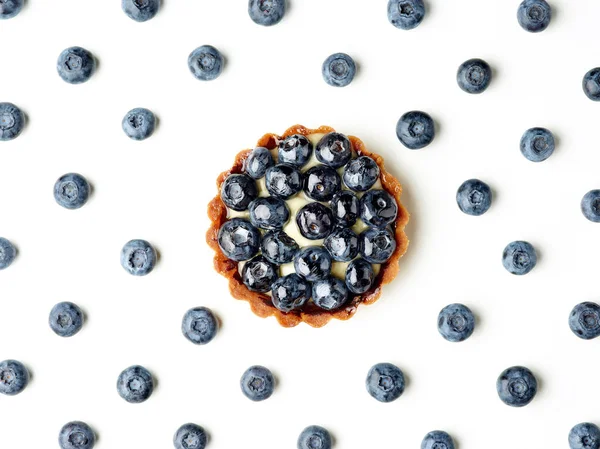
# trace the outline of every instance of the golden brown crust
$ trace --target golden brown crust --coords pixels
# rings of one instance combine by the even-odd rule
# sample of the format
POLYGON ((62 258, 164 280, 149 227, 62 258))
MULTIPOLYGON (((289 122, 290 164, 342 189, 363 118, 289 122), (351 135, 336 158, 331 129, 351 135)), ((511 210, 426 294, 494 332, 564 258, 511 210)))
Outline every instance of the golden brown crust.
MULTIPOLYGON (((355 151, 360 155, 365 155, 374 159, 380 168, 381 174, 380 178, 383 188, 395 197, 398 207, 398 215, 394 224, 397 247, 389 260, 382 265, 373 289, 363 295, 354 296, 343 308, 332 311, 326 311, 310 303, 300 311, 284 313, 274 307, 269 296, 248 290, 244 285, 238 270, 238 263, 227 258, 219 248, 217 237, 219 229, 227 219, 227 208, 221 200, 219 192, 208 205, 208 214, 211 224, 206 237, 208 245, 215 251, 214 262, 215 270, 229 280, 229 286, 232 296, 237 299, 247 301, 255 314, 261 317, 274 316, 283 327, 294 327, 302 321, 314 327, 322 327, 332 319, 347 320, 355 314, 360 304, 372 304, 378 300, 381 295, 383 285, 390 283, 398 274, 400 257, 406 252, 409 242, 404 230, 410 215, 401 203, 402 185, 385 168, 383 158, 367 150, 363 142, 355 137, 349 136, 355 151)), ((323 126, 317 129, 310 129, 297 125, 290 128, 281 136, 274 134, 265 134, 256 145, 271 149, 275 148, 280 140, 294 134, 310 135, 308 134, 335 132, 333 128, 323 126)), ((245 160, 252 150, 248 149, 240 152, 236 157, 232 168, 220 174, 217 180, 218 193, 227 176, 233 173, 243 173, 245 160)))

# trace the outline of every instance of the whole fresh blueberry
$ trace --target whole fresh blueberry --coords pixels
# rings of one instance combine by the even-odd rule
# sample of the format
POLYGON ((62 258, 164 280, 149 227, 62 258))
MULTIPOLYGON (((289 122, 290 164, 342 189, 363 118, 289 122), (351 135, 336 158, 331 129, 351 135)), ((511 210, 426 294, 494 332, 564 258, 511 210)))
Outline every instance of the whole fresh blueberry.
POLYGON ((267 148, 261 147, 256 147, 250 154, 246 160, 245 167, 246 174, 255 179, 259 179, 264 177, 268 168, 274 165, 272 154, 267 148))
POLYGON ((207 436, 204 428, 196 424, 188 423, 181 426, 174 435, 173 442, 175 449, 205 449, 207 442, 207 436))
POLYGON ((600 428, 592 423, 579 423, 570 430, 568 438, 570 449, 600 449, 600 428))
POLYGON ((310 240, 317 240, 326 238, 330 234, 333 229, 333 214, 329 208, 320 203, 313 202, 306 205, 297 212, 296 221, 301 234, 306 238, 310 240))
POLYGON ((351 228, 337 228, 324 240, 324 245, 333 260, 341 262, 348 262, 355 258, 358 254, 358 237, 351 228))
POLYGON ((273 282, 277 280, 279 271, 277 267, 262 256, 256 256, 245 264, 242 270, 242 280, 244 284, 249 290, 265 293, 271 290, 273 282))
POLYGON ((544 128, 531 128, 526 131, 521 138, 520 147, 521 153, 529 160, 533 162, 540 162, 549 158, 555 150, 555 143, 553 134, 548 130, 544 128))
POLYGON ((22 363, 15 360, 5 360, 0 363, 0 394, 11 396, 17 395, 25 389, 29 382, 29 372, 22 363))
POLYGON ((5 269, 11 265, 16 257, 17 251, 14 245, 10 241, 5 238, 0 237, 0 270, 5 269))
POLYGON ((202 81, 210 81, 219 77, 222 72, 224 64, 224 60, 222 54, 215 47, 208 45, 204 45, 193 50, 188 58, 188 67, 195 78, 202 81))
POLYGON ((532 33, 540 32, 546 29, 550 23, 552 13, 550 5, 544 0, 524 0, 520 5, 517 12, 518 21, 521 27, 527 31, 532 33))
POLYGON ((339 168, 347 164, 352 157, 352 145, 349 139, 343 134, 332 132, 323 136, 317 144, 315 151, 316 158, 321 163, 334 168, 339 168))
POLYGON ((328 57, 324 62, 322 68, 322 74, 325 82, 331 86, 338 87, 344 87, 348 85, 353 81, 356 71, 356 66, 354 60, 348 55, 344 53, 335 53, 328 57))
POLYGON ((69 173, 60 177, 56 182, 54 186, 54 197, 57 203, 61 206, 68 209, 77 209, 85 205, 88 200, 90 192, 90 186, 87 180, 79 174, 75 173, 69 173))
POLYGON ((272 167, 269 167, 266 172, 266 186, 268 191, 271 195, 286 199, 290 198, 302 190, 302 176, 300 172, 296 167, 286 164, 279 164, 272 167))
POLYGON ((218 331, 218 321, 214 314, 209 308, 203 307, 198 307, 187 310, 182 320, 182 334, 191 342, 198 345, 203 345, 208 343, 214 339, 218 331))
POLYGON ((427 113, 419 111, 411 111, 402 115, 397 123, 396 130, 397 137, 403 145, 412 150, 420 149, 430 144, 433 140, 435 136, 435 128, 433 120, 427 113))
POLYGON ((596 101, 600 101, 600 66, 599 68, 595 68, 587 72, 584 77, 582 83, 583 90, 586 96, 591 100, 596 101))
POLYGON ((457 74, 457 81, 460 88, 464 91, 471 94, 480 94, 488 88, 492 78, 492 72, 488 63, 480 59, 471 59, 460 65, 457 74))
POLYGON ((491 205, 492 199, 492 193, 490 187, 485 183, 477 179, 470 179, 461 184, 456 195, 456 199, 459 209, 465 214, 473 216, 479 216, 487 212, 491 205))
POLYGON ((467 307, 461 304, 450 304, 441 310, 438 317, 438 331, 445 339, 451 342, 461 342, 469 338, 473 333, 475 325, 475 319, 471 310, 467 307))
POLYGON ((596 223, 600 223, 600 190, 592 190, 585 194, 581 202, 581 209, 584 216, 589 220, 596 223))
POLYGON ((258 196, 258 191, 255 181, 247 175, 243 174, 230 174, 221 185, 221 199, 228 208, 238 211, 243 211, 247 209, 251 202, 255 200, 258 196))
MULTIPOLYGON (((25 117, 22 111, 12 103, 4 102, 0 104, 0 141, 8 141, 14 139, 22 132, 25 122, 25 117)), ((0 3, 0 8, 2 7, 2 3, 0 3)))
POLYGON ((384 190, 370 190, 363 195, 360 201, 360 215, 363 222, 368 225, 374 227, 384 227, 394 222, 397 216, 398 210, 397 204, 394 198, 389 193, 384 190))
POLYGON ((58 335, 62 337, 71 337, 81 330, 83 323, 83 314, 80 308, 76 305, 70 302, 62 302, 55 305, 52 309, 49 316, 49 324, 52 330, 58 335))
POLYGON ((387 229, 371 228, 362 232, 359 237, 359 250, 362 257, 369 262, 379 264, 386 262, 392 255, 396 248, 396 242, 393 234, 387 229))
POLYGON ((261 245, 261 251, 263 256, 270 262, 278 265, 292 262, 295 255, 299 248, 299 246, 296 241, 283 231, 272 231, 264 235, 261 245))
POLYGON ((421 449, 454 449, 455 447, 454 442, 451 436, 447 433, 443 431, 436 430, 428 433, 424 438, 421 444, 421 449))
POLYGON ((285 201, 279 198, 272 196, 267 197, 262 197, 258 198, 251 203, 249 207, 250 219, 255 226, 265 230, 272 230, 281 229, 289 219, 290 213, 285 201))
POLYGON ((328 201, 332 199, 335 193, 339 192, 341 188, 341 178, 335 169, 324 165, 319 165, 312 167, 304 173, 304 191, 308 197, 316 201, 328 201))
POLYGON ((373 366, 368 373, 366 381, 366 387, 369 394, 378 401, 386 403, 394 401, 401 396, 405 388, 405 380, 403 372, 395 365, 388 363, 380 363, 373 366))
POLYGON ((275 381, 273 376, 270 370, 262 366, 252 366, 242 374, 240 383, 242 391, 247 398, 253 401, 262 401, 267 399, 273 394, 275 381))
POLYGON ((331 256, 325 248, 318 246, 309 246, 298 251, 294 259, 294 265, 296 273, 308 281, 314 281, 326 278, 331 272, 332 263, 331 256))
POLYGON ((252 225, 249 221, 241 218, 235 218, 228 221, 221 226, 218 235, 218 243, 225 256, 234 261, 242 261, 251 259, 259 250, 261 235, 257 228, 252 225))
POLYGON ((57 63, 57 70, 60 77, 66 82, 72 84, 80 84, 88 81, 93 74, 96 68, 96 61, 92 54, 87 50, 80 47, 71 47, 64 50, 59 56, 57 63))
POLYGON ((361 295, 365 293, 372 287, 375 276, 372 265, 364 259, 359 258, 351 261, 346 270, 345 277, 346 285, 350 292, 361 295))
POLYGON ((286 0, 248 0, 248 12, 250 17, 256 24, 264 26, 271 26, 280 22, 285 15, 286 7, 286 0))
POLYGON ((297 449, 331 449, 332 443, 331 435, 328 430, 322 427, 314 425, 312 425, 305 428, 301 433, 298 439, 297 445, 297 449))
POLYGON ((279 142, 278 149, 278 162, 291 165, 300 168, 307 164, 313 152, 313 144, 303 135, 296 134, 288 137, 279 142))
POLYGON ((160 0, 122 0, 122 8, 127 16, 137 22, 144 22, 153 18, 158 12, 160 5, 160 0))
POLYGON ((120 259, 122 267, 130 274, 136 276, 144 276, 148 274, 154 269, 157 259, 157 253, 154 247, 147 241, 139 239, 134 239, 126 243, 122 249, 120 259))
POLYGON ((0 3, 0 19, 9 19, 14 17, 19 14, 22 9, 25 0, 2 0, 0 3))
POLYGON ((312 297, 314 304, 321 308, 329 311, 337 309, 346 303, 348 298, 348 290, 343 280, 333 277, 327 277, 327 278, 314 282, 312 286, 312 297))
POLYGON ((574 307, 569 317, 569 325, 573 333, 582 339, 589 340, 600 336, 600 307, 598 304, 591 302, 583 302, 574 307))
POLYGON ((413 29, 421 23, 425 14, 425 6, 422 0, 389 0, 387 12, 388 18, 391 24, 400 29, 407 30, 413 29))
POLYGON ((355 224, 359 214, 360 203, 356 195, 352 191, 344 190, 343 191, 336 193, 332 199, 330 205, 334 218, 336 224, 343 227, 350 227, 355 224))
POLYGON ((530 272, 535 266, 537 262, 537 255, 535 249, 530 243, 523 241, 514 241, 507 245, 503 252, 502 261, 506 270, 515 275, 524 275, 530 272))
POLYGON ((61 449, 91 449, 94 447, 96 439, 94 432, 88 424, 78 421, 73 421, 64 425, 60 431, 58 441, 61 449))
POLYGON ((122 121, 122 126, 123 130, 127 136, 134 140, 143 140, 151 136, 155 130, 156 118, 154 114, 150 110, 143 108, 135 108, 128 112, 122 121))
POLYGON ((154 384, 152 376, 148 370, 141 366, 136 365, 128 368, 121 372, 118 378, 117 385, 117 390, 120 396, 126 401, 130 403, 140 403, 146 401, 151 395, 154 388, 154 384))
POLYGON ((537 392, 537 380, 531 371, 527 368, 519 366, 515 366, 507 369, 501 373, 497 381, 497 391, 500 398, 505 404, 515 407, 522 407, 530 403, 533 399, 537 392))
POLYGON ((307 302, 311 295, 311 284, 296 274, 291 274, 280 278, 272 284, 272 301, 274 306, 281 311, 286 313, 300 308, 307 302))
POLYGON ((370 189, 378 180, 380 173, 379 165, 371 158, 366 156, 361 156, 349 162, 344 169, 343 177, 345 185, 350 189, 355 191, 364 192, 370 189))

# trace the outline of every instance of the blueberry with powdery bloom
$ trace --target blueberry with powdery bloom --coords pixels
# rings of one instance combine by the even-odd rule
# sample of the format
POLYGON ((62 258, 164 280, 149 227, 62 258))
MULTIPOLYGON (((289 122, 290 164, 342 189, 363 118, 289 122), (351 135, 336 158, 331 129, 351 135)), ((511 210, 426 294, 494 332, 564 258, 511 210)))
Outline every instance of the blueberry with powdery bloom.
POLYGON ((300 168, 307 164, 310 159, 313 152, 313 146, 306 136, 298 134, 287 137, 278 143, 278 163, 288 164, 300 168))
POLYGON ((17 252, 16 248, 10 241, 5 238, 0 238, 0 270, 5 269, 11 265, 16 257, 17 252))
POLYGON ((272 284, 272 301, 274 306, 279 310, 286 313, 301 308, 309 299, 311 295, 311 287, 310 283, 296 274, 291 274, 280 278, 272 284))
POLYGON ((331 201, 330 206, 333 213, 336 224, 343 227, 351 227, 356 223, 359 213, 360 204, 356 194, 349 190, 344 190, 334 195, 331 201))
POLYGON ((315 151, 315 155, 318 161, 323 164, 337 169, 347 164, 352 159, 352 145, 349 139, 344 134, 333 132, 323 136, 317 144, 315 151))
POLYGON ((459 209, 465 214, 473 216, 479 216, 487 212, 491 205, 492 201, 492 193, 490 187, 485 183, 477 179, 470 179, 461 184, 456 195, 456 199, 459 209))
POLYGON ((510 406, 517 407, 522 407, 530 403, 536 395, 538 386, 537 380, 531 371, 527 368, 520 366, 514 366, 502 372, 497 381, 497 392, 502 402, 510 406))
POLYGON ((524 275, 530 272, 537 265, 537 254, 534 248, 530 243, 523 241, 514 241, 507 245, 503 252, 502 259, 502 263, 506 270, 515 275, 524 275))
POLYGON ((122 249, 120 259, 122 267, 130 274, 136 276, 144 276, 148 274, 154 269, 157 259, 157 253, 154 247, 147 241, 139 239, 135 239, 126 243, 122 249))
POLYGON ((2 0, 0 3, 0 20, 5 19, 9 19, 14 17, 20 13, 22 9, 24 4, 24 0, 2 0))
POLYGON ((523 29, 529 32, 535 33, 543 31, 549 26, 552 16, 552 10, 550 5, 544 0, 524 0, 520 5, 517 12, 517 18, 520 25, 523 29))
POLYGON ((0 363, 0 393, 9 396, 13 396, 19 394, 27 387, 30 377, 29 372, 21 362, 14 360, 5 360, 0 363))
POLYGON ((300 435, 297 442, 297 449, 331 449, 332 443, 331 435, 328 430, 322 427, 314 425, 311 425, 303 430, 300 435))
POLYGON ((582 87, 585 94, 590 100, 596 101, 600 101, 600 66, 599 68, 595 68, 589 71, 584 75, 582 83, 582 87))
POLYGON ((584 216, 589 220, 596 223, 600 223, 600 190, 592 190, 587 193, 583 196, 581 203, 581 210, 584 216))
POLYGON ((473 333, 475 325, 475 319, 471 310, 467 307, 461 304, 450 304, 442 309, 438 316, 438 331, 447 341, 454 342, 461 342, 469 338, 473 333))
POLYGON ((392 25, 400 29, 407 30, 416 28, 422 21, 425 15, 425 6, 422 0, 389 0, 387 10, 388 19, 392 25))
POLYGON ((150 110, 143 108, 136 108, 129 111, 123 119, 122 122, 122 126, 123 130, 127 136, 134 140, 140 141, 146 139, 152 135, 155 129, 156 121, 156 117, 150 110))
POLYGON ((492 72, 488 63, 480 59, 471 59, 460 65, 457 74, 457 81, 460 88, 464 91, 471 94, 479 94, 485 91, 491 82, 492 78, 492 72))
POLYGON ((225 256, 234 261, 242 261, 251 259, 258 252, 261 239, 261 235, 257 228, 248 221, 241 218, 235 218, 223 224, 220 229, 217 237, 219 246, 225 256))
POLYGON ((356 65, 353 59, 348 55, 344 53, 336 53, 328 57, 323 64, 322 69, 322 74, 326 83, 334 87, 344 87, 350 84, 353 80, 356 73, 356 65))
POLYGON ((570 430, 568 438, 570 449, 600 449, 600 428, 592 423, 579 423, 570 430))
POLYGON ((249 155, 245 163, 245 168, 246 174, 255 179, 259 179, 264 177, 268 168, 274 165, 272 154, 267 148, 261 147, 256 147, 249 155))
POLYGON ((421 149, 428 145, 434 140, 435 134, 435 126, 432 118, 427 113, 419 111, 411 111, 402 115, 396 126, 396 133, 398 138, 403 145, 412 150, 421 149))
POLYGON ((378 164, 371 158, 366 156, 361 156, 349 162, 344 169, 343 179, 345 184, 349 189, 360 192, 364 192, 370 189, 379 179, 380 171, 378 164))
POLYGON ((24 127, 25 121, 25 117, 20 108, 11 103, 5 102, 0 103, 0 141, 9 141, 19 136, 24 127))
POLYGON ((83 312, 78 306, 70 302, 62 302, 55 305, 51 311, 49 317, 49 324, 52 330, 58 335, 62 337, 70 337, 78 333, 81 329, 83 325, 83 312))
POLYGON ((137 366, 132 366, 122 371, 118 378, 117 385, 117 390, 120 396, 126 401, 130 403, 140 403, 146 401, 152 394, 154 387, 153 379, 150 373, 145 367, 135 365, 137 366))
POLYGON ((421 445, 421 449, 455 449, 454 442, 452 438, 447 432, 437 430, 428 433, 424 438, 421 445))
POLYGON ((160 0, 122 0, 122 10, 128 17, 137 22, 144 22, 150 20, 157 14, 160 7, 160 0))
POLYGON ((183 335, 191 342, 198 345, 203 345, 208 343, 213 340, 217 333, 218 329, 218 321, 214 314, 209 308, 203 307, 197 307, 191 309, 186 312, 182 320, 182 327, 181 327, 183 335))
POLYGON ((212 46, 208 45, 204 45, 195 49, 188 57, 188 66, 193 76, 197 79, 203 81, 210 81, 214 80, 220 76, 222 72, 224 64, 224 59, 219 50, 212 46))
POLYGON ((301 234, 306 238, 310 240, 317 240, 326 238, 330 234, 333 229, 333 215, 330 209, 320 203, 309 203, 297 212, 296 221, 301 234))
POLYGON ((375 399, 381 402, 388 403, 398 399, 404 391, 405 387, 405 380, 403 372, 395 365, 388 363, 380 363, 373 366, 368 373, 366 381, 366 387, 369 394, 375 399))
POLYGON ((57 63, 57 70, 60 77, 66 82, 72 84, 80 84, 89 80, 95 71, 96 67, 96 62, 94 56, 86 49, 79 47, 70 47, 63 51, 59 56, 57 63))
POLYGON ((200 426, 192 423, 188 423, 181 426, 174 435, 173 442, 175 449, 205 449, 207 442, 207 435, 205 430, 200 426))
POLYGON ((253 401, 262 401, 268 399, 273 394, 275 383, 274 378, 270 370, 262 366, 253 366, 244 372, 240 381, 241 388, 244 395, 249 399, 253 401))
POLYGON ((584 302, 575 306, 571 312, 569 318, 569 326, 573 333, 580 338, 586 340, 590 340, 600 336, 600 307, 598 304, 591 302, 584 302))
POLYGON ((524 157, 533 162, 540 162, 546 160, 553 154, 555 147, 555 142, 553 134, 548 130, 544 128, 530 128, 523 135, 520 142, 520 150, 524 157))
POLYGON ((64 425, 60 431, 58 441, 61 449, 91 449, 95 446, 96 438, 94 432, 88 424, 78 421, 73 421, 64 425))
POLYGON ((286 9, 286 0, 248 0, 248 13, 250 17, 256 24, 264 26, 272 26, 280 22, 284 17, 286 9))
POLYGON ((69 173, 60 177, 56 182, 54 186, 54 197, 56 202, 63 207, 71 210, 80 208, 87 203, 91 189, 89 183, 82 175, 75 173, 69 173))

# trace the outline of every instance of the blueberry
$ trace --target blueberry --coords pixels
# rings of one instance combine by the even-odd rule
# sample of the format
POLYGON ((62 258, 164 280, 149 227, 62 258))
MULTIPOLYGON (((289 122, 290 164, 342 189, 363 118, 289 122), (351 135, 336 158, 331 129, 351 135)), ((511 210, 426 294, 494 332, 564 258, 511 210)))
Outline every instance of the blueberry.
POLYGON ((397 204, 394 198, 389 193, 384 190, 370 190, 363 195, 360 201, 360 215, 363 222, 368 225, 374 227, 384 227, 394 222, 397 216, 398 210, 397 204))
POLYGON ((393 234, 387 229, 370 228, 362 232, 359 237, 359 250, 362 257, 369 262, 379 264, 386 262, 392 255, 396 247, 396 242, 393 234))
POLYGON ((570 430, 568 438, 569 442, 569 447, 572 449, 600 449, 600 428, 592 423, 579 423, 570 430))
POLYGON ((544 128, 531 128, 526 131, 521 138, 520 147, 521 153, 529 160, 533 162, 540 162, 549 158, 552 154, 555 148, 555 143, 553 134, 548 130, 544 128))
POLYGON ((487 212, 491 205, 492 199, 492 194, 491 190, 487 184, 477 179, 470 179, 462 183, 457 192, 456 199, 459 209, 465 214, 473 216, 479 216, 487 212))
POLYGON ((348 85, 353 81, 356 71, 356 66, 354 60, 349 55, 342 53, 335 53, 328 57, 323 64, 322 69, 322 74, 325 82, 331 86, 338 87, 344 87, 348 85))
POLYGON ((503 252, 502 261, 506 270, 515 275, 524 275, 530 272, 535 266, 537 262, 537 255, 535 249, 530 243, 523 241, 514 241, 507 245, 503 252))
POLYGON ((475 325, 475 319, 471 310, 467 307, 461 304, 450 304, 441 310, 438 317, 438 331, 445 339, 451 342, 461 342, 469 338, 473 333, 475 325))
POLYGON ((358 253, 358 238, 352 229, 346 228, 337 228, 324 240, 324 245, 333 259, 333 260, 341 262, 346 262, 350 261, 356 257, 358 253))
POLYGON ((297 212, 296 221, 301 234, 306 238, 310 240, 317 240, 326 238, 331 232, 333 228, 333 214, 329 208, 320 203, 309 203, 297 212))
POLYGON ((311 286, 312 285, 296 274, 291 274, 280 278, 273 283, 272 288, 272 301, 274 306, 281 311, 286 313, 300 308, 307 302, 311 295, 311 286))
POLYGON ((221 199, 228 208, 238 211, 243 211, 247 209, 251 202, 255 200, 258 196, 258 191, 255 181, 250 177, 244 174, 230 174, 221 185, 221 199))
POLYGON ((57 203, 61 206, 68 209, 77 209, 85 205, 88 200, 90 192, 90 186, 87 180, 79 174, 75 173, 68 173, 59 178, 54 185, 54 197, 57 203))
POLYGON ((57 70, 60 77, 66 82, 72 84, 79 84, 88 81, 93 74, 96 68, 96 61, 92 54, 87 50, 80 47, 70 47, 62 52, 59 57, 57 63, 57 70))
POLYGON ((600 190, 591 190, 584 196, 581 202, 581 210, 584 216, 589 220, 596 223, 600 223, 600 190))
POLYGON ((264 235, 261 245, 261 251, 263 256, 270 262, 278 265, 292 262, 295 255, 299 248, 299 245, 283 231, 272 231, 264 235))
POLYGON ((228 221, 221 226, 218 235, 218 243, 225 256, 234 261, 242 261, 251 259, 258 252, 260 243, 261 235, 257 228, 252 225, 249 221, 241 218, 235 218, 228 221))
POLYGON ((250 290, 265 293, 271 290, 272 285, 278 277, 278 268, 267 260, 262 256, 256 256, 245 264, 242 270, 242 278, 244 285, 250 290))
POLYGON ((301 433, 298 439, 297 445, 297 449, 331 449, 332 443, 331 435, 328 430, 322 427, 314 425, 312 425, 305 428, 301 433))
POLYGON ((378 401, 386 403, 394 401, 401 396, 405 388, 405 380, 403 372, 395 365, 388 363, 380 363, 373 366, 368 373, 366 381, 366 387, 369 394, 378 401))
POLYGON ((327 278, 314 282, 312 286, 312 297, 314 304, 321 308, 329 311, 337 309, 346 303, 348 299, 348 290, 343 280, 333 277, 327 277, 327 278))
POLYGON ((51 311, 49 317, 49 324, 52 330, 58 335, 62 337, 71 337, 81 330, 83 323, 83 314, 80 308, 76 305, 70 302, 62 302, 55 305, 51 311))
POLYGON ((325 248, 318 246, 309 246, 298 251, 294 259, 294 265, 296 273, 308 281, 315 281, 328 277, 331 271, 332 263, 331 257, 325 248))
POLYGON ((271 195, 286 199, 287 199, 295 195, 302 190, 302 175, 298 169, 288 164, 279 164, 267 169, 266 174, 266 186, 268 191, 271 195))
POLYGON ((126 243, 122 249, 120 259, 122 267, 130 274, 136 276, 144 276, 148 274, 154 269, 157 258, 157 253, 154 247, 147 241, 139 239, 135 239, 126 243))
POLYGON ((587 72, 584 77, 582 83, 583 90, 586 96, 591 100, 596 101, 600 101, 600 66, 599 68, 595 68, 587 72))
POLYGON ((492 75, 491 69, 487 62, 480 59, 470 59, 462 64, 459 68, 457 74, 457 81, 460 88, 464 91, 471 94, 477 94, 481 93, 487 89, 491 81, 492 75))
POLYGON ((127 136, 134 140, 143 140, 151 136, 154 132, 156 121, 156 117, 150 110, 143 108, 135 108, 127 113, 122 122, 122 126, 123 130, 127 136))
POLYGON ((362 192, 369 190, 378 180, 380 173, 379 167, 375 161, 369 157, 365 156, 361 156, 349 162, 345 167, 343 177, 345 185, 352 190, 362 192))
POLYGON ((335 169, 324 165, 318 165, 311 168, 304 173, 304 191, 308 197, 316 201, 328 201, 332 199, 335 193, 339 192, 341 188, 341 178, 335 169))
POLYGON ((255 226, 265 230, 272 230, 281 229, 289 219, 290 213, 285 201, 279 198, 272 196, 267 197, 262 197, 258 198, 249 205, 250 219, 255 226))
POLYGON ((359 206, 360 208, 359 200, 353 192, 348 190, 343 190, 343 191, 336 193, 331 201, 330 206, 332 210, 336 224, 343 227, 351 227, 355 224, 359 214, 359 206))
POLYGON ((0 20, 5 19, 9 19, 14 17, 19 14, 22 9, 25 0, 4 0, 0 2, 0 20))
POLYGON ((253 401, 262 401, 268 399, 272 394, 274 390, 274 378, 270 370, 262 366, 252 366, 242 374, 240 383, 242 391, 247 398, 253 401))
POLYGON ((218 329, 218 320, 210 309, 205 307, 198 307, 187 310, 182 320, 182 327, 181 327, 183 335, 191 342, 198 345, 203 345, 208 343, 213 340, 217 333, 218 329))
POLYGON ((360 258, 352 261, 346 269, 345 278, 346 285, 349 291, 355 294, 364 294, 372 287, 375 276, 372 265, 365 260, 360 258))
POLYGON ((297 135, 299 134, 290 136, 279 142, 278 149, 278 162, 291 165, 300 168, 307 164, 310 159, 313 152, 313 144, 303 135, 297 135))
POLYGON ((58 441, 61 449, 91 449, 94 447, 96 440, 95 434, 88 424, 77 421, 73 421, 64 425, 60 431, 58 441))
POLYGON ((452 438, 447 432, 441 431, 436 430, 428 433, 424 438, 421 444, 421 449, 454 449, 455 447, 454 442, 452 438))
POLYGON ((334 168, 339 168, 347 164, 352 159, 352 145, 349 139, 343 134, 332 132, 323 136, 317 144, 315 151, 316 158, 321 163, 334 168))
MULTIPOLYGON (((0 141, 8 141, 14 139, 22 132, 25 122, 25 118, 23 112, 18 107, 11 103, 3 102, 5 103, 0 103, 0 141)), ((0 9, 2 4, 0 2, 0 9)))
POLYGON ((250 17, 256 24, 264 26, 271 26, 280 22, 285 15, 286 7, 286 0, 248 0, 248 12, 250 17))
POLYGON ((600 336, 600 307, 598 304, 591 302, 583 302, 574 307, 569 317, 569 325, 573 333, 582 339, 589 340, 600 336))
POLYGON ((16 248, 10 241, 5 238, 0 237, 0 271, 10 266, 13 262, 16 256, 17 252, 16 248))
POLYGON ((175 449, 205 449, 207 442, 207 436, 204 428, 196 424, 189 423, 181 426, 174 435, 173 442, 175 449))
POLYGON ((391 24, 400 29, 407 30, 413 29, 421 23, 425 14, 425 6, 422 0, 389 0, 387 12, 388 18, 391 24))
POLYGON ((533 399, 537 392, 537 380, 531 371, 524 367, 517 366, 506 369, 500 376, 497 381, 497 391, 500 398, 505 404, 515 407, 522 407, 530 403, 533 399))
POLYGON ((268 168, 274 165, 272 154, 267 148, 259 147, 252 151, 246 160, 245 167, 246 174, 255 179, 259 179, 264 177, 268 168))
POLYGON ((396 134, 401 143, 408 148, 412 150, 420 149, 430 144, 433 140, 435 136, 435 127, 432 118, 426 113, 419 111, 411 111, 402 115, 397 123, 396 130, 396 134))
POLYGON ((222 54, 214 47, 209 45, 205 45, 195 49, 188 57, 188 67, 196 79, 204 81, 210 81, 219 77, 223 69, 224 61, 222 54))
POLYGON ((118 378, 117 385, 117 390, 120 396, 126 401, 130 403, 140 403, 146 401, 151 395, 153 391, 154 385, 153 379, 149 371, 145 368, 141 366, 136 365, 128 368, 121 372, 118 378))
POLYGON ((144 22, 153 18, 158 12, 160 5, 160 0, 122 0, 122 8, 127 16, 137 22, 144 22))
POLYGON ((29 372, 22 363, 15 360, 5 360, 0 363, 0 394, 11 396, 19 394, 27 387, 29 380, 29 372))
POLYGON ((518 21, 521 27, 525 30, 532 33, 540 32, 546 29, 550 23, 552 13, 550 5, 544 0, 524 0, 520 5, 517 12, 518 21))

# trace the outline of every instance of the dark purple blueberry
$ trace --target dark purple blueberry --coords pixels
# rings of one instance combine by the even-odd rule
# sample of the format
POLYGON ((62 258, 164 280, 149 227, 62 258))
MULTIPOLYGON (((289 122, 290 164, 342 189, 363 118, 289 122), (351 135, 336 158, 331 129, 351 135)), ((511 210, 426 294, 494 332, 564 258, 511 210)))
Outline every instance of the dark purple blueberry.
POLYGON ((271 196, 269 197, 262 197, 258 198, 251 203, 249 207, 250 217, 251 222, 256 226, 265 230, 270 230, 281 229, 289 219, 289 210, 284 200, 271 196))
POLYGON ((370 228, 359 235, 359 247, 361 256, 370 263, 380 264, 386 262, 391 257, 396 247, 396 242, 392 233, 387 229, 370 228))
POLYGON ((373 227, 384 227, 392 223, 397 218, 398 208, 395 199, 387 192, 383 190, 370 190, 363 195, 360 201, 360 213, 362 221, 366 224, 373 227))
POLYGON ((317 240, 326 238, 331 232, 333 228, 333 214, 329 208, 319 203, 309 203, 300 210, 296 217, 297 224, 302 235, 306 238, 312 240, 317 240))
POLYGON ((258 179, 264 177, 268 168, 274 165, 273 157, 268 149, 263 147, 256 147, 250 154, 246 160, 245 165, 245 171, 251 178, 258 179))
POLYGON ((254 180, 245 174, 231 174, 226 178, 221 187, 221 198, 224 204, 229 208, 238 211, 242 211, 246 210, 252 201, 257 198, 258 194, 257 188, 254 180))
POLYGON ((297 253, 294 260, 295 273, 309 281, 314 281, 326 278, 330 273, 332 265, 331 255, 322 247, 318 246, 310 246, 302 249, 297 253))
POLYGON ((285 139, 279 142, 278 151, 278 162, 292 165, 299 168, 305 165, 309 161, 313 151, 313 145, 305 136, 297 134, 288 137, 285 139))
POLYGON ((250 290, 265 293, 271 290, 272 283, 278 278, 278 271, 277 267, 262 256, 256 256, 245 264, 242 270, 242 279, 245 286, 250 290))
POLYGON ((268 168, 266 172, 266 187, 270 194, 285 199, 287 199, 295 195, 302 190, 302 175, 298 169, 288 164, 278 164, 278 165, 268 168))
POLYGON ((308 197, 316 201, 328 201, 332 199, 335 193, 339 192, 341 188, 341 179, 338 173, 333 168, 322 165, 318 165, 309 169, 304 175, 304 191, 308 197))
POLYGON ((344 182, 349 189, 362 192, 369 190, 374 185, 378 179, 380 174, 380 170, 376 162, 372 158, 365 156, 360 156, 347 164, 344 170, 344 174, 343 176, 344 182))
POLYGON ((359 209, 360 207, 359 200, 353 192, 348 190, 344 190, 336 194, 335 194, 330 204, 336 224, 345 227, 350 227, 355 224, 359 214, 359 209))
POLYGON ((270 262, 278 265, 292 262, 295 255, 299 248, 299 246, 294 239, 282 231, 272 231, 264 235, 261 246, 262 255, 270 262))
POLYGON ((335 168, 341 167, 347 164, 350 160, 352 156, 352 145, 349 139, 343 134, 333 132, 323 136, 316 146, 315 153, 317 160, 323 164, 335 168))
POLYGON ((375 276, 372 266, 370 263, 363 259, 356 259, 347 266, 345 277, 346 285, 351 292, 357 294, 363 294, 369 290, 373 283, 375 276))
POLYGON ((334 310, 345 304, 348 298, 348 290, 344 282, 334 277, 328 277, 328 278, 314 282, 312 288, 312 294, 313 302, 319 307, 326 310, 334 310))
POLYGON ((232 260, 239 261, 249 260, 257 253, 259 248, 261 235, 257 228, 252 225, 249 221, 241 218, 234 218, 224 223, 221 227, 218 234, 218 243, 225 256, 232 260))
POLYGON ((311 294, 311 288, 310 283, 295 274, 290 274, 275 281, 272 286, 272 301, 274 306, 282 312, 289 312, 295 309, 301 308, 308 300, 311 294))
POLYGON ((337 228, 324 240, 324 246, 335 261, 344 262, 350 261, 356 257, 358 253, 358 237, 350 228, 337 228))

